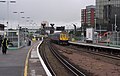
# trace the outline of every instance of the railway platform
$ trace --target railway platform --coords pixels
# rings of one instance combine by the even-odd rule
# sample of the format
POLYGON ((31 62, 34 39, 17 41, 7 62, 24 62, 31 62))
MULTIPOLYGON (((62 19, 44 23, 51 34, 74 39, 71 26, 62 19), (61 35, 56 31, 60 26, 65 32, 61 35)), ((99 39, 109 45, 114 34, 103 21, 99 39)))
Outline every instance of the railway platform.
POLYGON ((83 45, 96 47, 100 47, 107 48, 120 50, 120 46, 119 45, 115 45, 104 43, 92 43, 94 44, 88 43, 77 41, 70 41, 68 42, 72 44, 83 45))
POLYGON ((40 42, 33 42, 31 46, 26 46, 22 48, 18 49, 7 50, 7 54, 5 55, 3 55, 1 49, 0 52, 1 50, 0 55, 0 76, 46 76, 46 73, 45 73, 43 68, 39 60, 38 59, 37 53, 36 50, 38 48, 36 48, 39 43, 40 42), (26 61, 27 62, 28 65, 26 65, 26 61), (27 58, 28 56, 28 59, 27 58), (27 61, 28 60, 28 63, 27 61))
POLYGON ((23 76, 24 74, 24 68, 26 57, 27 54, 29 49, 30 49, 31 46, 28 46, 18 49, 11 50, 7 50, 7 54, 5 55, 3 55, 1 49, 0 52, 0 76, 23 76))
POLYGON ((29 51, 31 51, 27 54, 29 54, 28 57, 29 55, 28 59, 28 63, 26 65, 28 68, 28 70, 25 70, 28 72, 23 76, 47 76, 41 63, 38 56, 37 51, 37 46, 38 46, 40 42, 36 42, 31 48, 29 51))
MULTIPOLYGON (((99 46, 105 46, 114 47, 118 48, 119 47, 120 49, 120 45, 117 45, 108 43, 96 42, 97 43, 93 43, 93 45, 99 45, 97 46, 101 45, 99 46)), ((74 41, 69 41, 71 44, 72 42, 76 43, 89 44, 91 43, 87 43, 83 41, 78 41, 80 40, 76 41, 78 40, 74 41)))
POLYGON ((88 50, 99 52, 105 52, 110 55, 112 55, 119 56, 120 54, 120 47, 112 46, 103 45, 97 44, 83 43, 77 42, 73 42, 69 41, 70 44, 76 45, 80 47, 84 48, 88 50))

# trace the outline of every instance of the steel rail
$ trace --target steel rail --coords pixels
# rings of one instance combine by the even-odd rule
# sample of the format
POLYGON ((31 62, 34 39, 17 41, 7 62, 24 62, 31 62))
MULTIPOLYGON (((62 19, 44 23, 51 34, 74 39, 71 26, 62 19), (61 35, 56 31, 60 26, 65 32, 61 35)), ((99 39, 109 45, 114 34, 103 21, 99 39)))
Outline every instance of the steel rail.
MULTIPOLYGON (((45 51, 45 47, 43 48, 42 45, 41 46, 39 46, 39 52, 45 64, 45 63, 50 72, 51 72, 52 76, 56 76, 55 72, 54 71, 50 65, 50 64, 46 56, 45 52, 42 52, 45 51), (42 47, 42 49, 40 49, 42 47)), ((43 44, 43 43, 42 43, 43 44)))
POLYGON ((59 54, 58 54, 54 48, 54 47, 49 45, 49 47, 51 51, 60 62, 68 69, 76 76, 87 76, 79 70, 66 60, 59 54))

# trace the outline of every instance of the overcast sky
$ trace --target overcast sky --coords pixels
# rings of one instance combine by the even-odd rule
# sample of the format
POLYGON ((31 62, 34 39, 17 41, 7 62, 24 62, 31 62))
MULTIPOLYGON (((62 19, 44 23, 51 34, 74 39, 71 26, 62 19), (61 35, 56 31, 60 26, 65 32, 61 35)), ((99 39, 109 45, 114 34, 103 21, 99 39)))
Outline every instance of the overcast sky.
MULTIPOLYGON (((52 22, 56 24, 62 24, 66 23, 79 22, 80 20, 80 12, 82 8, 85 8, 85 6, 90 5, 95 5, 95 0, 16 0, 16 3, 15 4, 11 3, 9 5, 9 19, 13 25, 14 24, 15 24, 14 20, 20 20, 19 22, 19 23, 23 23, 24 22, 25 24, 26 19, 22 19, 22 18, 20 19, 20 17, 24 16, 25 17, 30 17, 30 20, 34 20, 32 21, 39 25, 41 23, 39 22, 45 21, 52 22), (24 12, 24 14, 19 14, 19 15, 12 12, 24 12)), ((5 22, 7 18, 7 3, 0 3, 0 22, 5 22)))

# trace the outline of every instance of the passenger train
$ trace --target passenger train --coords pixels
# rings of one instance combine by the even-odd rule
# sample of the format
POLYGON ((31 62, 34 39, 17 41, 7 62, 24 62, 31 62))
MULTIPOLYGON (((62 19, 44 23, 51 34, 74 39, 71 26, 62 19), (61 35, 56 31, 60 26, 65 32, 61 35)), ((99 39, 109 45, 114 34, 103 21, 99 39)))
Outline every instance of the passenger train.
POLYGON ((51 42, 53 42, 59 44, 68 44, 69 36, 69 34, 67 32, 63 31, 62 32, 58 32, 50 35, 49 37, 51 42))

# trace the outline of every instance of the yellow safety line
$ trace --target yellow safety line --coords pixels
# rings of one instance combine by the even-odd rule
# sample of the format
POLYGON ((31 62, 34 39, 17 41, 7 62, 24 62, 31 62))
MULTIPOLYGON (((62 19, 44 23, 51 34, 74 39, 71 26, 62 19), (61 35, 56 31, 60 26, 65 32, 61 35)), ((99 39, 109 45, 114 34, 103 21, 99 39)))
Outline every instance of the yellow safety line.
POLYGON ((26 58, 24 71, 24 76, 27 76, 28 66, 28 59, 31 51, 33 47, 33 45, 29 50, 26 58))

